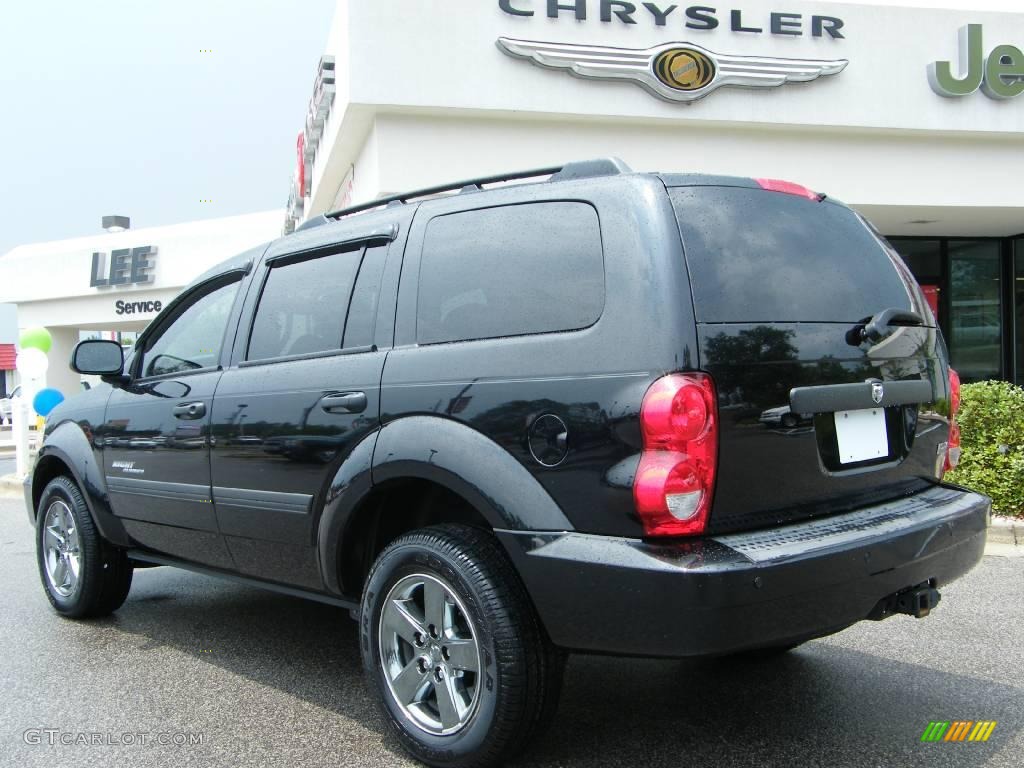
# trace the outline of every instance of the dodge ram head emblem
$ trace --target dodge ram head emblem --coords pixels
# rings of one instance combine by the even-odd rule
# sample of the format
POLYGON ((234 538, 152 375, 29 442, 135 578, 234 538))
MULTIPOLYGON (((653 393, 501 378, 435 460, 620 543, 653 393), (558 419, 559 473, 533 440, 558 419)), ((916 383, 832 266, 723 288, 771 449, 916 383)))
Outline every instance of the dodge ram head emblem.
POLYGON ((781 58, 718 54, 694 44, 673 42, 645 49, 636 49, 541 42, 500 37, 497 42, 498 47, 510 56, 526 59, 546 68, 564 69, 581 78, 632 81, 666 101, 686 103, 694 102, 723 86, 736 86, 758 88, 779 86, 787 82, 804 82, 841 72, 848 65, 848 59, 828 60, 781 58))
POLYGON ((878 382, 872 382, 872 399, 876 404, 880 404, 883 400, 884 392, 883 384, 878 382))

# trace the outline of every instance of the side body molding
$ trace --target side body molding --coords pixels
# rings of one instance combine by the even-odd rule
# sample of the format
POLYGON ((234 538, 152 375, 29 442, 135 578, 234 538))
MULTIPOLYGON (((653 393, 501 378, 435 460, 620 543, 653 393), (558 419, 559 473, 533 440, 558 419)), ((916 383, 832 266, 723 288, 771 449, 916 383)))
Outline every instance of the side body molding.
POLYGON ((48 471, 54 461, 59 461, 67 467, 83 494, 97 528, 105 539, 118 546, 129 546, 131 542, 120 521, 112 512, 108 502, 107 490, 102 468, 97 461, 98 454, 94 451, 81 425, 75 421, 67 420, 49 429, 33 470, 32 498, 37 499, 42 494, 44 483, 41 478, 57 474, 48 471))
POLYGON ((373 483, 378 484, 393 478, 416 477, 433 481, 459 494, 477 508, 493 528, 500 529, 548 531, 573 531, 573 526, 549 494, 517 460, 499 445, 471 427, 450 419, 430 416, 409 416, 386 424, 380 431, 373 459, 373 483))

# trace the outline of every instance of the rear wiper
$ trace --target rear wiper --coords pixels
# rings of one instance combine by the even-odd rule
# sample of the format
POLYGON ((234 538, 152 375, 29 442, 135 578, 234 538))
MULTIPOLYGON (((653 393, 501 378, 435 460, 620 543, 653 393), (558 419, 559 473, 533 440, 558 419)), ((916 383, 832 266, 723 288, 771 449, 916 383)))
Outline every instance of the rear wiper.
POLYGON ((860 322, 846 334, 846 340, 852 346, 858 346, 865 341, 877 342, 889 335, 893 327, 906 326, 920 326, 924 324, 923 318, 918 314, 912 311, 895 308, 887 308, 860 322))

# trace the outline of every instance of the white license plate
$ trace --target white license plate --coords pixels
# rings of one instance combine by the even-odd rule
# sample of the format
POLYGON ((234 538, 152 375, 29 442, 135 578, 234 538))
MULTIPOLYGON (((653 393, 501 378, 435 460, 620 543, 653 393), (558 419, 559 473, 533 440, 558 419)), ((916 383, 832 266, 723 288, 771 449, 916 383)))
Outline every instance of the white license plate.
POLYGON ((835 412, 834 415, 840 462, 846 464, 880 458, 888 455, 889 451, 884 408, 878 408, 835 412))

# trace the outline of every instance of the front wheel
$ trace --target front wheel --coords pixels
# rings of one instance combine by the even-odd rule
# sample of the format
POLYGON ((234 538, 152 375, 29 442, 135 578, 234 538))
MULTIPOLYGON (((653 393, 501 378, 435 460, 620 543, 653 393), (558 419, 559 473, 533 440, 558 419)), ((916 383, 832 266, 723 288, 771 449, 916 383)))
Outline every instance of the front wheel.
POLYGON ((50 603, 57 612, 71 618, 103 616, 115 611, 126 599, 132 580, 132 566, 125 553, 106 542, 96 528, 80 490, 68 477, 60 476, 51 481, 43 491, 37 513, 36 537, 38 565, 43 586, 50 603))
POLYGON ((491 534, 468 526, 446 525, 419 530, 401 537, 384 550, 372 568, 363 596, 360 618, 361 646, 365 670, 380 694, 386 719, 406 749, 422 762, 447 768, 475 768, 491 765, 515 755, 547 725, 555 712, 565 657, 550 645, 516 573, 491 534))

